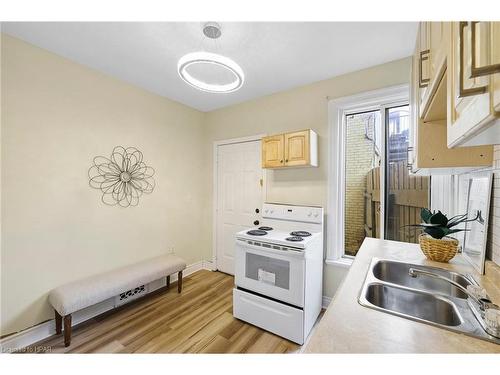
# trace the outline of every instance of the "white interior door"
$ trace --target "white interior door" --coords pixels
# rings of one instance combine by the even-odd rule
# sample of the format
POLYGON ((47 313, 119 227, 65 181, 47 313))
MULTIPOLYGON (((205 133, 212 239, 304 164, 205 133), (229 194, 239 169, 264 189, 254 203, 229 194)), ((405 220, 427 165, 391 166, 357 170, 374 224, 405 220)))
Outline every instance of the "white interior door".
POLYGON ((261 181, 263 177, 263 171, 261 167, 261 140, 236 143, 224 145, 219 145, 217 151, 217 212, 216 235, 216 247, 217 269, 230 274, 234 274, 235 233, 254 226, 254 221, 260 220, 260 211, 262 206, 263 188, 261 181), (255 212, 258 208, 259 213, 255 212))

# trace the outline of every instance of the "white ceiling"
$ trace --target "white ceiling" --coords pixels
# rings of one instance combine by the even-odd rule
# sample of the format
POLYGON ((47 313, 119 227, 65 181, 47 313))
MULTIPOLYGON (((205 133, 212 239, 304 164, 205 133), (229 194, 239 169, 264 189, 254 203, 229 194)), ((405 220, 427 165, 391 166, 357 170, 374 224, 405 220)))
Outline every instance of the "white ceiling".
POLYGON ((2 31, 77 62, 166 97, 203 111, 208 111, 368 67, 412 55, 416 35, 417 23, 381 22, 237 22, 221 23, 222 35, 215 43, 202 35, 202 23, 194 22, 143 22, 70 22, 66 23, 46 22, 3 22, 2 31), (183 82, 177 74, 177 61, 182 55, 202 49, 226 55, 239 63, 245 74, 245 84, 238 92, 219 94, 201 92, 183 82))

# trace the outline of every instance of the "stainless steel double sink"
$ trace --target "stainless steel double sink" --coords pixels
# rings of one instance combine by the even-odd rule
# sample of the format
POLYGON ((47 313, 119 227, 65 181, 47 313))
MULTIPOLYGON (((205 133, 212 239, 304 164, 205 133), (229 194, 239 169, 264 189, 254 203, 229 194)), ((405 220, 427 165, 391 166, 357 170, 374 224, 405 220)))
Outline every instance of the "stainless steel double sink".
POLYGON ((466 289, 468 285, 477 285, 474 279, 470 276, 435 267, 412 264, 396 261, 373 258, 360 294, 359 303, 364 306, 387 313, 468 335, 485 340, 500 344, 500 339, 488 334, 483 328, 476 317, 467 300, 468 295, 457 287, 442 279, 431 277, 410 277, 410 269, 417 269, 424 270, 451 280, 466 289))

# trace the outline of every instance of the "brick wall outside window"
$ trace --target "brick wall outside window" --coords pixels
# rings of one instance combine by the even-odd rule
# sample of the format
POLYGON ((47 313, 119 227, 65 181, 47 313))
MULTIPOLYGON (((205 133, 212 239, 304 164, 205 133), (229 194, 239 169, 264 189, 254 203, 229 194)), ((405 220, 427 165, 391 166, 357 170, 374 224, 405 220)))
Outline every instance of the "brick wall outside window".
POLYGON ((373 142, 366 137, 366 135, 373 140, 374 134, 374 122, 372 118, 373 113, 365 113, 348 116, 346 130, 346 171, 345 233, 345 252, 349 255, 355 255, 359 248, 365 237, 364 224, 364 195, 366 187, 366 182, 367 174, 373 166, 374 150, 373 142))

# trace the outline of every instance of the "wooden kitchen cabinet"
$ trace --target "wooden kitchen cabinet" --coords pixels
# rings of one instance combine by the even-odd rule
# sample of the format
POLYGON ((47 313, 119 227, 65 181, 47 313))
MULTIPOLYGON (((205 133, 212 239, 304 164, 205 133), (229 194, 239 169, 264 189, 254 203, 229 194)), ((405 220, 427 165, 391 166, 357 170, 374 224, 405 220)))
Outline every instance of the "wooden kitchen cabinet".
POLYGON ((417 45, 418 70, 419 74, 418 79, 419 95, 420 99, 419 108, 419 115, 426 121, 431 121, 436 119, 428 116, 436 116, 433 113, 429 114, 429 110, 433 99, 446 70, 446 60, 450 36, 451 22, 421 22, 419 25, 419 30, 416 47, 417 45))
POLYGON ((265 137, 262 140, 262 168, 279 168, 307 166, 318 166, 317 134, 310 129, 265 137))
POLYGON ((302 166, 310 164, 310 130, 305 130, 303 131, 294 132, 292 133, 288 133, 284 135, 285 143, 285 165, 290 166, 302 166))
POLYGON ((447 142, 447 115, 448 77, 447 56, 449 36, 445 36, 451 29, 451 23, 440 23, 441 25, 427 25, 428 35, 434 34, 434 40, 431 44, 438 46, 445 46, 445 54, 437 48, 431 46, 428 81, 422 82, 421 44, 417 40, 416 47, 412 62, 410 93, 410 130, 409 134, 410 144, 408 155, 408 166, 412 173, 427 175, 459 172, 468 169, 492 165, 493 146, 480 146, 449 149, 447 142), (422 83, 427 84, 426 98, 422 100, 422 83), (422 111, 423 105, 427 107, 422 111))
MULTIPOLYGON (((493 63, 496 64, 500 63, 500 22, 491 22, 491 34, 492 36, 490 45, 492 50, 491 54, 493 63)), ((492 101, 492 106, 496 116, 500 116, 500 73, 491 75, 492 101)))
POLYGON ((262 168, 275 168, 280 167, 284 165, 284 136, 283 134, 277 135, 265 137, 262 140, 262 168))
POLYGON ((447 143, 449 147, 485 144, 500 144, 500 44, 500 26, 498 22, 453 22, 451 30, 451 41, 448 54, 448 68, 449 72, 448 91, 447 143))
POLYGON ((416 48, 418 63, 417 73, 418 75, 418 91, 417 89, 418 96, 419 108, 423 108, 427 99, 431 73, 429 56, 430 54, 428 31, 428 22, 420 22, 417 35, 416 48))

